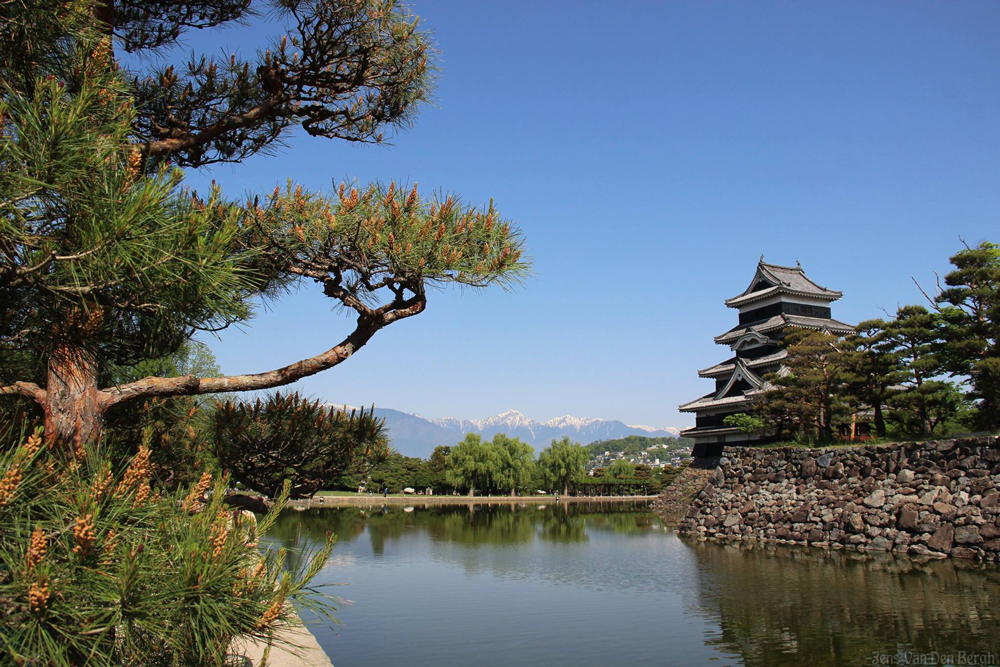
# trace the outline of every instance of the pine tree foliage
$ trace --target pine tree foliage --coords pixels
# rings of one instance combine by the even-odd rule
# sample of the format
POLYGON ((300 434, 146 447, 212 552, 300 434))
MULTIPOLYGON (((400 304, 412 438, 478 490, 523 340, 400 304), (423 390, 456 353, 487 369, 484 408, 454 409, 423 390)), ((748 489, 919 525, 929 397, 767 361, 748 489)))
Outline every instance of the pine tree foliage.
POLYGON ((290 493, 294 498, 311 496, 328 481, 346 474, 364 478, 373 467, 388 458, 389 450, 383 420, 374 417, 371 411, 341 409, 303 398, 296 393, 287 394, 275 393, 263 399, 259 398, 252 402, 232 401, 217 402, 213 416, 212 447, 219 465, 230 473, 233 479, 256 491, 276 498, 287 479, 291 482, 290 493))
POLYGON ((0 141, 0 343, 6 351, 27 350, 43 357, 62 346, 82 347, 102 361, 123 364, 172 353, 193 329, 219 327, 250 314, 240 295, 252 289, 240 252, 233 250, 239 231, 238 211, 222 203, 216 191, 206 203, 179 191, 181 172, 164 168, 145 176, 130 138, 131 105, 116 76, 108 70, 99 45, 91 53, 81 53, 77 81, 38 80, 30 97, 8 90, 0 109, 6 121, 0 141))
POLYGON ((943 322, 942 334, 946 345, 943 352, 946 369, 954 375, 968 376, 971 387, 970 396, 979 402, 978 414, 982 426, 991 429, 1000 428, 1000 245, 984 242, 974 247, 967 247, 953 256, 950 263, 956 268, 945 276, 945 287, 936 298, 943 322))
POLYGON ((884 320, 877 319, 860 322, 855 329, 855 333, 846 337, 842 342, 845 390, 849 396, 848 400, 855 410, 871 409, 877 436, 883 438, 886 434, 885 407, 897 391, 897 385, 902 381, 904 374, 900 367, 900 354, 884 320))
POLYGON ((99 437, 106 413, 127 402, 151 398, 273 388, 341 364, 388 324, 424 311, 429 284, 457 283, 478 288, 516 283, 528 270, 520 234, 495 208, 464 205, 454 196, 422 197, 415 186, 342 184, 335 193, 313 193, 293 184, 239 203, 227 200, 216 186, 200 197, 180 189, 181 174, 167 163, 191 166, 217 161, 237 161, 273 145, 285 129, 301 123, 308 133, 355 141, 376 140, 383 128, 408 122, 430 87, 429 43, 406 8, 375 0, 260 3, 290 30, 255 62, 200 60, 138 78, 114 59, 114 48, 132 54, 161 53, 164 59, 127 59, 157 69, 187 30, 239 23, 256 11, 247 2, 80 2, 42 2, 51 12, 37 17, 22 3, 2 3, 0 20, 19 40, 0 46, 3 136, 0 153, 0 347, 14 363, 1 365, 0 395, 35 400, 45 412, 46 437, 80 446, 99 437), (149 376, 111 385, 101 383, 108 370, 170 355, 198 330, 215 330, 248 320, 255 304, 303 281, 318 283, 326 295, 357 316, 357 328, 325 351, 283 368, 235 377, 149 376))
POLYGON ((899 308, 895 318, 888 324, 887 331, 899 357, 901 375, 899 382, 903 390, 896 393, 891 399, 895 419, 903 424, 905 431, 930 435, 938 424, 956 414, 962 401, 962 396, 953 384, 942 379, 945 373, 944 348, 942 337, 943 322, 940 315, 921 306, 912 305, 899 308))
POLYGON ((433 49, 416 16, 392 0, 233 0, 203 1, 128 0, 64 1, 47 0, 39 3, 3 2, 0 20, 16 37, 1 48, 0 78, 30 82, 53 71, 52 47, 54 36, 91 25, 129 57, 122 59, 123 73, 131 80, 136 109, 135 126, 143 153, 154 161, 169 160, 180 166, 198 166, 221 162, 238 162, 262 150, 273 148, 291 128, 300 126, 311 135, 360 142, 382 142, 384 131, 408 125, 432 89, 433 49), (275 29, 267 47, 249 58, 236 51, 215 55, 193 54, 182 63, 161 56, 175 56, 186 32, 208 29, 234 29, 265 13, 275 29))
POLYGON ((847 398, 842 389, 845 378, 844 358, 840 338, 825 332, 801 330, 790 333, 786 338, 788 354, 784 362, 786 368, 784 372, 769 375, 765 379, 773 384, 775 388, 767 394, 765 407, 782 429, 796 424, 808 432, 812 432, 819 440, 828 441, 832 439, 836 422, 849 412, 847 398))
POLYGON ((247 640, 280 641, 274 634, 300 622, 291 607, 293 602, 330 619, 332 599, 309 585, 330 554, 332 538, 316 554, 299 558, 300 568, 288 567, 284 552, 261 548, 257 541, 281 511, 287 493, 259 524, 246 514, 233 512, 222 503, 228 480, 205 474, 194 485, 165 496, 151 490, 150 451, 145 447, 120 471, 90 448, 84 459, 69 466, 43 444, 38 432, 17 448, 0 455, 0 520, 5 530, 0 545, 0 649, 4 664, 74 666, 92 665, 197 666, 232 664, 231 653, 247 640))

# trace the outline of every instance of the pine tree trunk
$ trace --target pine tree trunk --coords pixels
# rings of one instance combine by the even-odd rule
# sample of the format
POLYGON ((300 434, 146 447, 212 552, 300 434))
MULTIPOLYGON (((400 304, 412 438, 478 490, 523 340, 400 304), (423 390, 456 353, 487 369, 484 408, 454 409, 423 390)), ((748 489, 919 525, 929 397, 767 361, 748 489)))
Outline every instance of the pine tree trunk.
POLYGON ((49 358, 45 406, 45 433, 47 442, 72 452, 99 439, 104 425, 104 408, 97 382, 97 363, 93 353, 82 348, 65 345, 53 351, 49 358))
POLYGON ((933 430, 933 426, 931 423, 926 406, 922 399, 918 409, 918 413, 921 424, 922 435, 931 435, 933 430))
POLYGON ((564 496, 568 496, 568 482, 566 483, 564 483, 563 494, 564 496))
POLYGON ((876 433, 878 437, 883 438, 886 436, 886 427, 881 403, 877 403, 873 406, 874 410, 874 418, 876 429, 876 433))

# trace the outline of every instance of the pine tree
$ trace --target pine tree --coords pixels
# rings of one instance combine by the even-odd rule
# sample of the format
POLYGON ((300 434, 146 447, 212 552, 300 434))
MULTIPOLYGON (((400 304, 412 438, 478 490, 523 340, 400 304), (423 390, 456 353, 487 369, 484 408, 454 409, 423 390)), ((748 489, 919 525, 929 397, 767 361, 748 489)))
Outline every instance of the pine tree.
POLYGON ((279 494, 286 480, 290 481, 290 498, 310 497, 328 481, 346 474, 364 478, 374 467, 389 457, 388 440, 384 432, 384 421, 374 417, 371 411, 341 409, 303 398, 296 393, 288 394, 274 393, 263 399, 248 401, 219 401, 212 416, 212 448, 220 466, 229 472, 233 480, 272 498, 279 494))
POLYGON ((879 318, 858 323, 856 333, 846 337, 842 343, 845 387, 855 410, 872 409, 877 437, 886 437, 886 422, 884 408, 895 392, 895 386, 904 378, 900 366, 900 356, 889 332, 887 323, 879 318))
POLYGON ((293 184, 243 202, 228 201, 218 187, 201 197, 182 189, 178 168, 239 160, 274 147, 288 129, 300 124, 309 134, 358 142, 380 141, 383 130, 408 124, 430 87, 429 43, 411 15, 391 2, 368 0, 282 1, 275 10, 288 29, 258 61, 197 59, 182 66, 150 64, 147 72, 129 71, 114 59, 114 47, 129 55, 129 62, 161 62, 134 57, 174 46, 186 30, 237 23, 251 15, 247 0, 212 3, 139 0, 127 3, 97 2, 3 3, 0 21, 11 34, 0 46, 2 142, 0 146, 0 336, 3 355, 25 361, 5 367, 0 396, 29 398, 44 410, 46 438, 73 450, 99 438, 108 410, 151 397, 187 396, 278 387, 338 365, 362 347, 382 328, 425 310, 428 284, 458 283, 478 287, 515 282, 526 268, 520 235, 494 208, 465 206, 456 197, 422 198, 416 188, 341 183, 335 194, 311 193, 293 184), (170 355, 195 333, 247 321, 258 298, 273 296, 297 283, 313 283, 357 318, 354 331, 325 351, 278 369, 231 377, 144 377, 120 384, 101 385, 106 369, 170 355))
POLYGON ((936 298, 943 322, 942 335, 946 345, 943 350, 945 369, 954 375, 967 376, 971 385, 970 396, 978 401, 978 418, 984 428, 993 429, 1000 427, 1000 245, 984 242, 975 247, 967 247, 949 259, 955 269, 945 276, 945 287, 936 298))
POLYGON ((955 413, 961 397, 952 383, 938 379, 945 371, 944 364, 941 317, 921 306, 912 305, 899 308, 895 318, 886 326, 886 332, 897 351, 902 375, 898 381, 906 389, 892 396, 891 402, 905 428, 909 431, 917 430, 924 435, 930 435, 937 424, 955 413), (908 426, 915 422, 915 429, 908 426))
POLYGON ((788 353, 784 363, 785 371, 768 375, 765 379, 774 385, 774 389, 768 392, 766 404, 776 421, 784 425, 789 423, 796 424, 802 432, 812 431, 820 441, 833 440, 834 426, 838 419, 850 411, 843 388, 846 372, 841 340, 830 333, 795 330, 785 338, 788 353))

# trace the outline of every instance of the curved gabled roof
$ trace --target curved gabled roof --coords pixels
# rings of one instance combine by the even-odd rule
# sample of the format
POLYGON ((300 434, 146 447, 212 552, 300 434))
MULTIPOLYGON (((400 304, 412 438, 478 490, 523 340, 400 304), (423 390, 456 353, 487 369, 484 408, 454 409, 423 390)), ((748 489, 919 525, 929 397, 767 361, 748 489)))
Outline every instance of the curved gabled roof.
POLYGON ((854 332, 855 328, 848 324, 829 318, 818 318, 785 314, 780 314, 772 317, 765 321, 750 325, 739 325, 728 332, 714 338, 715 343, 732 345, 748 334, 767 334, 790 326, 820 331, 826 330, 836 334, 846 334, 854 332))
POLYGON ((780 293, 785 294, 817 298, 828 301, 833 301, 842 297, 842 293, 820 286, 806 276, 801 266, 789 267, 765 263, 762 258, 758 264, 756 273, 749 286, 739 295, 725 301, 726 306, 736 307, 780 293))

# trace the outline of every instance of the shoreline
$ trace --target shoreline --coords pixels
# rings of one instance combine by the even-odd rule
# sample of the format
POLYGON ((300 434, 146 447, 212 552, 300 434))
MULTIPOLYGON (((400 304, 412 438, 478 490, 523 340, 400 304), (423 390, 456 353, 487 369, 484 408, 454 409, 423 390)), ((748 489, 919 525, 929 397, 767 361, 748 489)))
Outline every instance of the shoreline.
POLYGON ((659 497, 658 495, 630 496, 532 496, 414 496, 407 497, 393 496, 386 497, 375 495, 362 494, 357 496, 321 496, 309 499, 289 500, 288 506, 294 508, 347 507, 371 507, 391 505, 418 507, 470 505, 518 505, 523 504, 546 505, 592 503, 650 502, 659 497))
POLYGON ((299 624, 284 628, 278 632, 278 641, 273 643, 268 651, 268 643, 261 641, 248 641, 239 646, 232 655, 235 657, 242 658, 247 667, 256 667, 262 664, 266 651, 268 653, 266 664, 270 667, 333 667, 332 660, 319 643, 317 638, 303 622, 296 611, 294 615, 298 618, 299 624))

